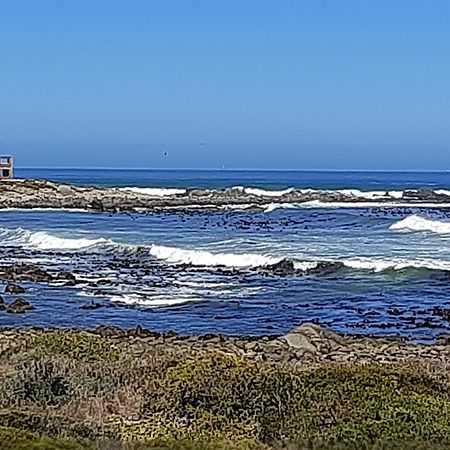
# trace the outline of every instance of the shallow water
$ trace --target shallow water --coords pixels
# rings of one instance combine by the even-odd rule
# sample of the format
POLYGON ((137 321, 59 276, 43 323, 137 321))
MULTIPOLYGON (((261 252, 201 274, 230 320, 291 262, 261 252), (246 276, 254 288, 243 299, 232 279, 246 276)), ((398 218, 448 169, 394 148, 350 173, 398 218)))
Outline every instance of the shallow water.
MULTIPOLYGON (((164 211, 141 214, 110 214, 58 211, 0 211, 0 265, 30 263, 51 271, 68 270, 76 274, 79 282, 74 286, 22 283, 29 289, 26 296, 37 309, 21 316, 0 314, 0 324, 4 326, 34 325, 91 327, 106 323, 129 327, 139 324, 157 330, 173 330, 186 333, 217 332, 228 334, 280 334, 305 321, 315 321, 337 331, 383 335, 400 335, 424 342, 450 330, 449 324, 435 308, 450 308, 448 289, 450 277, 450 209, 441 206, 433 208, 394 208, 352 207, 323 208, 285 207, 254 211, 239 209, 215 211, 164 211), (286 260, 296 269, 282 273, 269 267, 286 260), (92 299, 104 307, 92 311, 79 309, 92 299)), ((127 186, 169 188, 221 188, 239 185, 268 190, 283 190, 291 187, 321 189, 397 190, 423 188, 447 190, 450 186, 450 175, 444 173, 402 174, 294 172, 129 171, 18 171, 16 176, 41 177, 62 181, 122 187, 127 186)))

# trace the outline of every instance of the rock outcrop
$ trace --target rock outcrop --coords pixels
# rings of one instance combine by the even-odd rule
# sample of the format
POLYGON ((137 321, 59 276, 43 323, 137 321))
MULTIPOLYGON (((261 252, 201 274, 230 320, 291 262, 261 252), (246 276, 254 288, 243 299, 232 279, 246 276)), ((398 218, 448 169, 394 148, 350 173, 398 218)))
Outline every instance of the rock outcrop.
MULTIPOLYGON (((243 189, 233 188, 215 190, 199 189, 190 189, 183 193, 165 196, 149 195, 145 193, 112 188, 104 188, 92 186, 79 186, 60 184, 42 180, 15 180, 0 182, 0 208, 37 208, 80 209, 103 212, 122 212, 140 210, 151 210, 163 208, 190 208, 198 206, 211 209, 223 207, 229 205, 233 206, 242 205, 265 209, 274 203, 274 197, 243 189)), ((324 202, 362 202, 376 206, 382 203, 392 203, 395 199, 388 195, 371 198, 357 191, 353 193, 346 193, 342 191, 329 191, 290 189, 276 197, 276 202, 282 204, 292 204, 317 201, 324 202)), ((400 203, 419 206, 423 202, 446 203, 450 202, 450 197, 441 193, 428 190, 405 191, 400 203)))

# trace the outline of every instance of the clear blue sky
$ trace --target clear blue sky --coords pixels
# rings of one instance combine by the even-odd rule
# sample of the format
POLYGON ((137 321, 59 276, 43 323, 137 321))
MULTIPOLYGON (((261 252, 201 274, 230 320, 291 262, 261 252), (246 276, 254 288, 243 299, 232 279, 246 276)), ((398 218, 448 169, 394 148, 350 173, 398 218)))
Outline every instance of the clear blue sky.
POLYGON ((379 169, 450 169, 450 0, 189 0, 0 0, 0 153, 14 153, 20 166, 100 166, 222 168, 379 169))

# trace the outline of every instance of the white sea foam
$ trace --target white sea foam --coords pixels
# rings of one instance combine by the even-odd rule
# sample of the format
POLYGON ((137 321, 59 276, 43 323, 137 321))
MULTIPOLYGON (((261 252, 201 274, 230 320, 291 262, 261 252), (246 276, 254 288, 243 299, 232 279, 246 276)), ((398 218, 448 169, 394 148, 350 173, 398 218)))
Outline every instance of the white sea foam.
POLYGON ((309 270, 313 269, 317 267, 318 263, 317 261, 295 261, 294 264, 294 268, 297 270, 303 271, 305 272, 309 270))
POLYGON ((258 254, 250 254, 246 253, 242 254, 226 253, 213 253, 203 250, 194 250, 182 249, 174 247, 170 247, 153 245, 150 250, 151 255, 158 259, 163 260, 169 263, 178 264, 189 264, 199 266, 221 266, 237 268, 256 267, 260 267, 278 263, 284 258, 277 258, 270 256, 258 254))
POLYGON ((450 190, 439 189, 439 190, 434 191, 436 194, 441 195, 450 196, 450 190))
POLYGON ((297 192, 303 195, 319 194, 323 195, 332 194, 338 194, 347 197, 371 200, 384 199, 402 199, 405 191, 397 191, 393 190, 389 191, 364 191, 356 189, 321 190, 319 189, 297 189, 292 187, 282 190, 270 190, 258 188, 238 186, 236 186, 231 189, 243 192, 248 195, 263 197, 280 197, 287 194, 297 192))
POLYGON ((120 191, 132 192, 145 195, 156 197, 163 197, 168 196, 183 195, 187 193, 187 189, 165 188, 151 188, 129 187, 125 187, 123 188, 119 188, 120 191))
POLYGON ((338 194, 342 196, 358 199, 376 200, 387 199, 402 199, 405 191, 397 191, 393 190, 389 191, 364 191, 356 189, 321 190, 319 189, 297 189, 292 187, 282 190, 270 190, 257 188, 238 186, 236 186, 231 189, 243 192, 248 195, 263 197, 280 197, 287 194, 297 192, 303 195, 319 194, 321 195, 338 194))
POLYGON ((395 202, 357 202, 359 201, 351 202, 338 202, 332 201, 328 202, 324 201, 315 200, 299 203, 295 203, 296 207, 301 208, 320 208, 325 209, 329 208, 356 209, 383 208, 408 208, 449 209, 450 207, 450 203, 433 203, 429 202, 425 203, 395 202))
POLYGON ((298 205, 294 203, 270 203, 269 205, 265 206, 264 213, 269 213, 279 209, 294 209, 298 208, 298 205))
POLYGON ((261 197, 280 197, 284 195, 288 194, 294 191, 295 190, 294 188, 290 188, 283 190, 269 190, 247 187, 249 188, 244 188, 244 190, 245 194, 250 195, 261 197))
POLYGON ((404 192, 402 191, 363 191, 355 189, 343 189, 335 191, 335 192, 345 196, 359 198, 363 198, 371 200, 384 199, 382 198, 402 199, 404 192))
POLYGON ((113 242, 103 238, 73 238, 58 236, 42 231, 37 231, 35 232, 19 228, 14 230, 0 229, 0 235, 2 242, 12 245, 19 245, 25 247, 30 247, 42 250, 67 250, 69 251, 87 249, 102 244, 111 244, 115 245, 113 242))
POLYGON ((395 223, 390 226, 390 230, 399 231, 426 231, 435 233, 440 234, 450 234, 450 222, 446 222, 422 217, 415 215, 411 215, 402 220, 395 223))
POLYGON ((109 242, 103 238, 96 239, 80 238, 66 238, 54 236, 45 232, 37 232, 31 234, 28 240, 29 244, 32 246, 42 250, 79 250, 84 249, 109 242))
POLYGON ((402 259, 388 259, 356 258, 341 261, 346 267, 357 270, 366 270, 379 273, 388 270, 402 270, 410 268, 417 269, 422 269, 437 270, 450 271, 450 261, 443 261, 427 259, 412 260, 402 259))
POLYGON ((124 295, 118 295, 110 297, 110 301, 134 306, 142 306, 150 308, 162 307, 167 306, 173 306, 193 302, 201 301, 200 298, 187 295, 170 296, 170 298, 160 295, 149 296, 145 296, 137 294, 128 294, 124 295))

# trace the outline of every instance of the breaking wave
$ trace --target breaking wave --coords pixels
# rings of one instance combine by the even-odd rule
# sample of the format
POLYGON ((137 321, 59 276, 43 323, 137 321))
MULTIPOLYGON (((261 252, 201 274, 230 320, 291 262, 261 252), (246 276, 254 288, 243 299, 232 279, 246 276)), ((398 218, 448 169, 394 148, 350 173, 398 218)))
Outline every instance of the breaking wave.
POLYGON ((101 245, 115 244, 113 242, 103 238, 73 238, 57 236, 41 231, 34 232, 20 228, 15 230, 0 229, 0 236, 2 243, 13 245, 17 245, 34 248, 41 250, 65 250, 69 251, 89 249, 101 245))
POLYGON ((450 234, 450 222, 446 222, 442 221, 425 218, 417 215, 411 215, 391 225, 389 229, 396 231, 425 231, 440 234, 450 234))
POLYGON ((187 264, 197 266, 201 266, 214 267, 218 266, 234 268, 239 268, 262 267, 277 264, 284 259, 258 254, 244 254, 222 253, 213 253, 203 250, 188 250, 179 248, 153 245, 150 249, 150 254, 156 258, 174 264, 187 264))
POLYGON ((118 190, 132 192, 157 197, 180 195, 188 195, 192 189, 197 192, 201 192, 205 195, 210 194, 216 194, 234 192, 241 195, 247 195, 251 197, 268 198, 272 198, 290 196, 302 196, 313 195, 331 199, 342 198, 349 200, 389 201, 394 200, 409 199, 418 195, 428 197, 433 196, 446 197, 450 197, 450 190, 443 189, 431 190, 405 189, 407 190, 381 190, 367 191, 356 189, 323 189, 301 188, 290 187, 283 189, 267 189, 259 187, 243 186, 235 186, 230 188, 218 189, 197 189, 175 188, 151 187, 132 187, 117 188, 118 190))
POLYGON ((108 299, 114 303, 123 304, 133 306, 142 306, 148 308, 155 308, 180 305, 188 303, 201 301, 201 298, 185 295, 180 295, 169 298, 167 296, 157 295, 147 296, 140 294, 124 294, 120 295, 113 295, 108 299))
MULTIPOLYGON (((210 268, 226 267, 232 269, 261 269, 281 273, 328 274, 342 270, 362 271, 378 273, 390 271, 399 271, 411 269, 423 270, 450 271, 450 261, 431 259, 372 258, 366 257, 307 260, 267 254, 254 253, 212 252, 205 249, 188 249, 158 245, 141 246, 118 243, 102 237, 97 238, 89 237, 67 237, 54 235, 43 231, 31 231, 20 228, 14 230, 0 229, 0 244, 49 251, 91 251, 138 252, 149 255, 168 264, 210 268)), ((410 216, 390 226, 391 230, 430 231, 444 234, 450 234, 450 222, 443 222, 424 218, 417 216, 410 216)))
POLYGON ((201 250, 188 250, 172 247, 157 246, 153 245, 149 252, 156 258, 172 264, 182 264, 203 267, 224 267, 242 269, 248 268, 274 270, 275 272, 284 271, 283 266, 287 267, 287 273, 291 267, 292 270, 306 274, 319 274, 336 272, 342 269, 347 270, 372 272, 377 273, 392 271, 401 271, 410 269, 425 270, 450 271, 450 262, 428 259, 420 259, 410 260, 398 258, 358 258, 326 259, 313 261, 295 259, 256 254, 213 253, 201 250))

